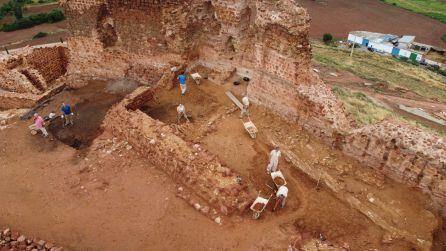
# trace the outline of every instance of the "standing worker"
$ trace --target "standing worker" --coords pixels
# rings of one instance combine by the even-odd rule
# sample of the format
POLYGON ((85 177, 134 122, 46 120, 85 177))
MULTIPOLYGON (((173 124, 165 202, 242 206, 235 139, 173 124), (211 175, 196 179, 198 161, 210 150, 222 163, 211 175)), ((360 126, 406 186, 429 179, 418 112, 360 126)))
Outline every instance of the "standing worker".
POLYGON ((61 112, 62 110, 62 115, 64 119, 64 127, 69 124, 74 125, 74 123, 73 119, 74 115, 71 109, 70 105, 63 103, 62 102, 61 112))
POLYGON ((247 115, 249 118, 249 109, 248 111, 250 103, 247 95, 244 95, 243 99, 242 97, 242 102, 243 106, 241 111, 240 118, 243 118, 244 115, 247 115))
POLYGON ((281 157, 281 152, 279 148, 279 146, 275 146, 275 147, 270 153, 270 161, 267 167, 267 172, 268 174, 272 172, 276 172, 277 170, 279 159, 280 155, 281 157))
POLYGON ((190 122, 187 115, 185 110, 185 106, 183 104, 179 104, 177 108, 177 120, 179 124, 180 122, 182 117, 183 117, 188 121, 186 122, 190 122))
POLYGON ((35 125, 37 129, 41 131, 44 137, 47 137, 48 135, 48 134, 45 128, 45 124, 43 119, 42 117, 37 114, 39 113, 34 113, 34 125, 35 125))
POLYGON ((178 76, 179 83, 180 81, 181 94, 184 95, 185 95, 187 87, 186 84, 186 80, 187 78, 184 72, 182 73, 178 76))
POLYGON ((280 186, 276 194, 276 202, 273 210, 275 211, 279 203, 281 203, 281 208, 284 208, 286 201, 286 200, 288 193, 288 189, 285 185, 281 185, 283 186, 280 186))

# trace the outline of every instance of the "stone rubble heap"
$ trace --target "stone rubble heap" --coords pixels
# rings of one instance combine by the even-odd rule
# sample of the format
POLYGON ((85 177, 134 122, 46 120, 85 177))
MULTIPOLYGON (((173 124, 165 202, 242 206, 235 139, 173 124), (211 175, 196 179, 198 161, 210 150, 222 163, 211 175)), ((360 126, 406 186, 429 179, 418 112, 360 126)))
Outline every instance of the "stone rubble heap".
POLYGON ((0 232, 0 250, 21 251, 60 251, 65 250, 61 247, 58 247, 51 243, 37 238, 27 237, 16 232, 11 231, 8 227, 0 232))

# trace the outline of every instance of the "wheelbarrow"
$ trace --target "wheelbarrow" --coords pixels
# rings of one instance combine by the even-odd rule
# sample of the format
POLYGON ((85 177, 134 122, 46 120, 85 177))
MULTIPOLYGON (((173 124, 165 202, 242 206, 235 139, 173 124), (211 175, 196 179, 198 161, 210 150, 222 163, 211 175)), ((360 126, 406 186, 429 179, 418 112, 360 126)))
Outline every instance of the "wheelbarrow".
POLYGON ((242 120, 245 130, 249 133, 250 137, 254 139, 256 138, 256 133, 257 135, 258 130, 257 128, 251 120, 250 120, 246 122, 245 122, 242 120))
POLYGON ((202 77, 198 72, 196 73, 192 73, 191 76, 193 80, 194 80, 197 85, 199 85, 202 78, 202 77))
POLYGON ((261 214, 265 209, 271 198, 272 198, 273 194, 271 194, 269 198, 264 198, 260 196, 260 192, 259 190, 258 196, 250 207, 250 208, 253 213, 253 215, 252 216, 254 220, 259 219, 261 214))
POLYGON ((279 187, 287 184, 286 180, 282 172, 281 171, 271 172, 271 177, 276 187, 279 188, 279 187))

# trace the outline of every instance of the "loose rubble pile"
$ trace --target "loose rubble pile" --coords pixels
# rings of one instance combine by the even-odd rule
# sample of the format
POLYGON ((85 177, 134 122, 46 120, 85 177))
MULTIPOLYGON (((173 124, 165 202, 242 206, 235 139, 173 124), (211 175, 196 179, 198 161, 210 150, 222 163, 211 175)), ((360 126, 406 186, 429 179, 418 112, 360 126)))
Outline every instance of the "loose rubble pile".
POLYGON ((11 231, 8 227, 0 232, 0 250, 33 251, 60 251, 65 250, 61 247, 58 247, 51 243, 40 239, 31 237, 27 237, 16 232, 11 231))

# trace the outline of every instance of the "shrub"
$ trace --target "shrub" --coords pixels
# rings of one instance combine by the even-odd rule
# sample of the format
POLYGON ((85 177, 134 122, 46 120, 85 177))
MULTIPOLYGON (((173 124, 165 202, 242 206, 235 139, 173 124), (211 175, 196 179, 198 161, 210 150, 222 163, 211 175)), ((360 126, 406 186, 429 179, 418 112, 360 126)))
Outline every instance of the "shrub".
POLYGON ((23 13, 22 6, 20 4, 16 4, 14 8, 14 15, 17 20, 18 20, 23 18, 23 13))
POLYGON ((47 36, 48 34, 44 32, 38 32, 37 34, 33 36, 33 39, 41 38, 47 36))
POLYGON ((332 42, 333 38, 333 37, 330 33, 326 33, 324 34, 323 35, 323 41, 324 43, 328 43, 332 42))
POLYGON ((444 41, 446 44, 446 34, 445 34, 441 37, 442 41, 444 41))
POLYGON ((0 31, 10 32, 16 30, 29 28, 47 22, 52 23, 60 21, 64 19, 64 15, 62 11, 58 10, 52 10, 51 12, 47 13, 41 13, 27 17, 25 17, 10 24, 4 24, 0 31))
POLYGON ((54 23, 63 20, 65 18, 63 12, 60 10, 54 9, 56 10, 53 10, 47 14, 47 21, 50 23, 54 23))

